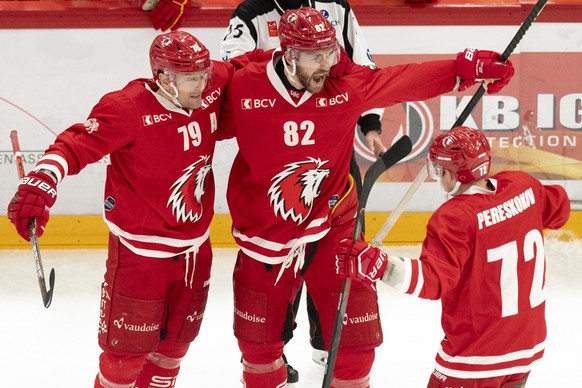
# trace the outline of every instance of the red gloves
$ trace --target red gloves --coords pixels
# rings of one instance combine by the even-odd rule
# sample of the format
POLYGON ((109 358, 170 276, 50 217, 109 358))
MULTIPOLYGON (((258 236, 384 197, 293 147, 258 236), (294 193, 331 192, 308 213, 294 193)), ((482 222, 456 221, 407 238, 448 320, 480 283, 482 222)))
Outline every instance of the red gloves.
POLYGON ((462 79, 458 90, 463 91, 473 85, 477 80, 490 79, 495 79, 496 81, 492 82, 487 85, 487 94, 493 94, 498 93, 501 89, 507 85, 514 74, 514 69, 513 64, 509 61, 503 62, 499 60, 501 55, 496 52, 469 48, 459 53, 458 52, 455 64, 457 76, 462 79))
POLYGON ((28 175, 21 179, 16 193, 9 204, 7 213, 8 217, 15 227, 19 235, 23 237, 25 240, 30 241, 29 224, 32 218, 36 218, 37 224, 37 228, 36 232, 38 237, 42 235, 49 218, 49 213, 50 207, 55 203, 57 194, 56 188, 56 184, 50 176, 44 173, 31 171, 28 175))
POLYGON ((151 19, 154 29, 165 31, 179 29, 185 19, 191 10, 190 4, 190 0, 159 0, 156 6, 151 11, 151 19))
POLYGON ((346 278, 358 279, 372 285, 382 276, 386 269, 388 257, 387 254, 378 248, 370 246, 364 241, 355 241, 348 239, 344 239, 340 242, 336 252, 336 273, 340 276, 346 278))

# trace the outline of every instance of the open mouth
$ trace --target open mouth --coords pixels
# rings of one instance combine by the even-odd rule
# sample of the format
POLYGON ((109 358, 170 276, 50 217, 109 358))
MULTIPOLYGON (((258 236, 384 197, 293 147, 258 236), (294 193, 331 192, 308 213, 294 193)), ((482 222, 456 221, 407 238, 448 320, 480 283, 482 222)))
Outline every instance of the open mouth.
POLYGON ((321 73, 323 74, 313 75, 312 77, 312 81, 318 86, 322 85, 327 75, 327 73, 321 73))

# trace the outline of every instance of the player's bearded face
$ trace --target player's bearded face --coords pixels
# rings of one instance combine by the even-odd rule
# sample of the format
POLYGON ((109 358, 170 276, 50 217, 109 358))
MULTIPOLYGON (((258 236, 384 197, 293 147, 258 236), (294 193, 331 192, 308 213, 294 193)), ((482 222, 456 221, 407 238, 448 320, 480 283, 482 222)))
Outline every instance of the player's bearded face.
POLYGON ((196 109, 201 107, 202 103, 202 94, 206 87, 209 74, 207 70, 191 73, 176 73, 174 76, 174 83, 178 92, 178 100, 184 108, 196 109))
POLYGON ((297 51, 297 72, 296 76, 299 83, 307 90, 313 94, 320 92, 324 86, 325 80, 329 74, 330 68, 335 64, 340 56, 336 46, 330 48, 314 51, 297 51))

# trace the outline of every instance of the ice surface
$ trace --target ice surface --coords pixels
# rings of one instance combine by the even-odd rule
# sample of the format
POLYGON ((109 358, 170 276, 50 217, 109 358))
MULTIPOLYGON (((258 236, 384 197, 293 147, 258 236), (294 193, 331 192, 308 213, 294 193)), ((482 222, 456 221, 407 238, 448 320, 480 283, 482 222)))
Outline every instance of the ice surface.
MULTIPOLYGON (((52 305, 47 310, 43 307, 30 250, 0 251, 0 349, 2 355, 0 365, 1 387, 92 388, 98 362, 97 327, 100 285, 103 274, 106 250, 46 250, 42 251, 45 274, 55 267, 56 283, 52 305)), ((548 388, 576 385, 572 382, 579 367, 582 344, 582 241, 563 242, 549 238, 546 247, 548 261, 547 294, 548 339, 544 358, 534 368, 526 388, 548 388)), ((422 300, 393 291, 380 284, 381 317, 384 331, 384 343, 377 351, 377 358, 371 375, 372 387, 424 388, 433 367, 434 356, 441 338, 439 302, 422 300)), ((232 388, 240 386, 240 356, 232 331, 232 300, 231 275, 236 249, 216 249, 209 302, 200 334, 185 357, 176 387, 232 388)), ((308 340, 308 323, 303 302, 294 339, 287 345, 285 351, 289 361, 300 372, 300 382, 295 387, 321 387, 323 369, 311 361, 311 350, 308 340)), ((420 250, 419 246, 386 248, 391 254, 415 257, 420 250)))

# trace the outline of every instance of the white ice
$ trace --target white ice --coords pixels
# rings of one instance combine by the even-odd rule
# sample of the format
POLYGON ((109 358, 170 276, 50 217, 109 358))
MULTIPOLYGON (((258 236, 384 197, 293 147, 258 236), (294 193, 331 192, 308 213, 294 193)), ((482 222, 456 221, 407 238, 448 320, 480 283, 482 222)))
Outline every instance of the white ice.
MULTIPOLYGON (((0 251, 0 387, 88 388, 93 386, 99 351, 97 343, 97 325, 100 285, 103 275, 106 250, 42 250, 44 269, 47 276, 52 267, 57 272, 53 302, 49 309, 43 308, 30 250, 0 251)), ((545 357, 534 368, 526 388, 549 388, 581 385, 577 373, 580 366, 582 345, 582 241, 562 242, 549 238, 546 247, 548 260, 547 291, 547 312, 548 334, 545 357)), ((384 343, 378 350, 371 377, 372 387, 409 388, 424 388, 433 367, 434 356, 441 338, 439 302, 422 300, 399 294, 380 284, 381 315, 384 332, 384 343)), ((241 373, 240 356, 232 331, 232 302, 231 273, 236 250, 232 249, 216 249, 209 302, 199 337, 193 343, 184 361, 176 387, 228 388, 241 386, 239 379, 241 373)), ((290 363, 299 371, 300 380, 296 387, 321 387, 323 369, 311 361, 311 350, 308 340, 308 324, 303 301, 294 338, 284 349, 290 363)), ((385 247, 392 254, 415 256, 419 251, 419 246, 406 247, 385 247)))

